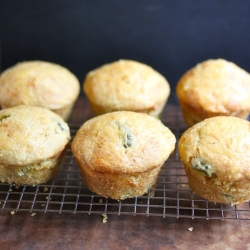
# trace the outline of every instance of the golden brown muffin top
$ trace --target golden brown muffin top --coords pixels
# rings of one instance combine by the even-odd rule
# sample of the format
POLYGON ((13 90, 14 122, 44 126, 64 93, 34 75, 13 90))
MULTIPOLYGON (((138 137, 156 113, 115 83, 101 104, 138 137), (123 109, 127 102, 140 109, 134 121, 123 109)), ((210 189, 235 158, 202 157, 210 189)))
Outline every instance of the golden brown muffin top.
POLYGON ((222 59, 211 59, 198 64, 193 68, 188 71, 182 76, 177 85, 176 92, 177 90, 177 95, 181 101, 194 108, 206 110, 212 112, 216 112, 231 113, 232 111, 243 110, 250 110, 250 74, 233 63, 222 59))
POLYGON ((84 90, 90 101, 96 104, 112 108, 112 110, 138 110, 152 107, 157 103, 166 100, 170 92, 170 87, 166 79, 159 73, 149 66, 132 60, 120 60, 102 66, 88 73, 84 82, 83 85, 84 90))
POLYGON ((44 108, 25 105, 22 105, 11 108, 0 110, 0 164, 7 165, 26 165, 40 162, 56 155, 64 149, 70 138, 70 134, 68 125, 63 120, 60 116, 49 110, 44 108))
POLYGON ((101 173, 103 172, 114 173, 125 173, 130 174, 143 172, 152 169, 165 161, 174 149, 176 140, 175 137, 170 130, 161 123, 161 121, 146 114, 138 113, 127 111, 116 111, 118 112, 109 113, 95 117, 83 124, 76 134, 72 144, 72 151, 76 158, 88 165, 88 167, 101 173))
POLYGON ((44 107, 50 109, 54 110, 62 108, 74 102, 77 98, 80 91, 80 87, 78 79, 67 69, 59 65, 52 63, 41 61, 28 61, 19 63, 10 68, 5 70, 0 76, 0 105, 5 108, 24 104, 44 107))
POLYGON ((247 121, 236 117, 224 116, 219 116, 217 117, 209 118, 195 125, 184 132, 179 141, 178 148, 182 161, 187 165, 196 170, 210 177, 215 175, 222 181, 249 180, 250 176, 250 123, 247 121))

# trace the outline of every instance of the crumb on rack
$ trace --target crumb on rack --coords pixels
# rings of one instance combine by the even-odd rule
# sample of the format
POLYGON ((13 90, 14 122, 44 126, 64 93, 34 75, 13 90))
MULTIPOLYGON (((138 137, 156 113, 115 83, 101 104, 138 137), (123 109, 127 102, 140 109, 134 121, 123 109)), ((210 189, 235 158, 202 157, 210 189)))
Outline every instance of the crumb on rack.
POLYGON ((52 199, 52 197, 46 196, 45 199, 49 201, 53 200, 52 199))
POLYGON ((103 220, 102 218, 102 223, 107 223, 108 216, 106 216, 108 215, 104 213, 103 215, 102 213, 103 220))
POLYGON ((187 230, 191 232, 193 231, 193 227, 189 227, 187 230))
POLYGON ((154 197, 155 195, 155 189, 151 189, 150 192, 150 197, 154 197))
POLYGON ((12 216, 13 215, 15 214, 15 211, 12 211, 10 212, 12 216))

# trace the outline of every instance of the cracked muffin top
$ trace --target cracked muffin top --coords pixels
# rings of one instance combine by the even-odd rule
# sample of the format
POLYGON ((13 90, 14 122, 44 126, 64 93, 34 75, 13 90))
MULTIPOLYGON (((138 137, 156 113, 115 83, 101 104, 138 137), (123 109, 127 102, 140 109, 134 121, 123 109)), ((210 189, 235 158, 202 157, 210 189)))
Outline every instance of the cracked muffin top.
POLYGON ((70 133, 68 125, 63 120, 60 116, 49 110, 44 108, 26 105, 22 105, 11 108, 0 110, 0 164, 11 166, 20 165, 25 165, 39 163, 39 162, 50 158, 60 153, 66 146, 70 138, 70 133))
POLYGON ((84 162, 91 169, 101 173, 124 173, 129 174, 138 173, 152 169, 162 163, 167 159, 174 149, 176 140, 172 132, 159 120, 146 114, 132 112, 130 111, 118 111, 95 117, 84 123, 78 131, 72 143, 72 151, 77 159, 84 162))

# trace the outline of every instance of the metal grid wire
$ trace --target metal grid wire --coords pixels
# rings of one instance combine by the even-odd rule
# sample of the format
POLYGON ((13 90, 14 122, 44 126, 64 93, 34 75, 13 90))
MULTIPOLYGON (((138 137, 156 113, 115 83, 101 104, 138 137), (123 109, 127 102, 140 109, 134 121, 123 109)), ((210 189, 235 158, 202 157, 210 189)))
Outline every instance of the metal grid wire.
MULTIPOLYGON (((4 184, 0 184, 0 210, 3 212, 17 211, 40 212, 47 213, 51 212, 58 213, 68 213, 103 214, 157 216, 163 217, 214 219, 239 219, 250 220, 250 212, 249 203, 234 206, 222 204, 216 204, 203 199, 192 192, 187 184, 187 178, 181 162, 180 161, 177 150, 171 155, 164 165, 160 174, 156 187, 143 196, 133 198, 120 201, 105 198, 89 191, 83 183, 78 167, 70 149, 70 144, 61 165, 61 170, 55 178, 46 184, 35 186, 22 186, 18 187, 14 185, 4 184)), ((169 103, 166 107, 162 116, 162 121, 175 135, 178 140, 187 127, 184 123, 178 105, 176 105, 175 97, 171 98, 169 103)), ((80 126, 83 122, 91 118, 93 115, 85 97, 81 96, 76 104, 69 123, 73 137, 80 126)))

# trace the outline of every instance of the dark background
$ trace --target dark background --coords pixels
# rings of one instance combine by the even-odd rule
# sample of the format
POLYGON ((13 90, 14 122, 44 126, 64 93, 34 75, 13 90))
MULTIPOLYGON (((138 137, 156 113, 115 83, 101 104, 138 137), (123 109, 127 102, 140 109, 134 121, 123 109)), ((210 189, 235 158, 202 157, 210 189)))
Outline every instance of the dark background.
POLYGON ((150 65, 164 75, 173 87, 184 72, 197 63, 210 58, 224 58, 233 62, 250 72, 250 1, 246 0, 130 0, 123 1, 113 0, 21 0, 0 0, 1 24, 1 66, 2 70, 20 61, 38 59, 58 63, 70 69, 82 82, 87 72, 105 63, 123 58, 136 60, 150 65))

